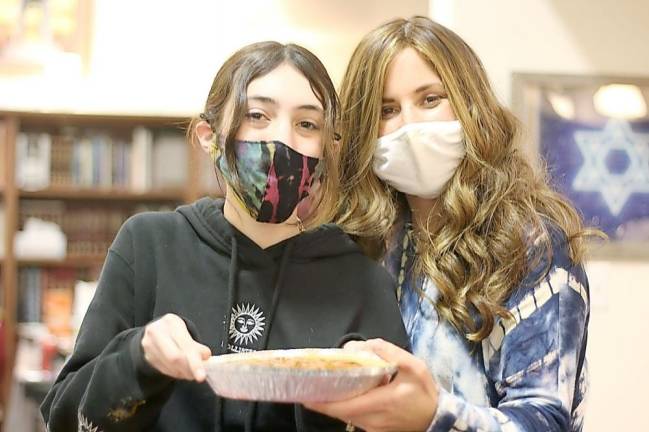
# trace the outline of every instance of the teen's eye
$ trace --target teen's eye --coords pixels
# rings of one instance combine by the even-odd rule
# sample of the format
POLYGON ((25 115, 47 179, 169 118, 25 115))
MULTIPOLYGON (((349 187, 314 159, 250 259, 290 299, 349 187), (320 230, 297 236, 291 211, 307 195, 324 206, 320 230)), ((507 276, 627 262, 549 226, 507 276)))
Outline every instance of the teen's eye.
POLYGON ((429 95, 424 98, 424 105, 429 107, 433 106, 437 106, 443 98, 442 96, 436 95, 429 95))
POLYGON ((249 112, 245 114, 246 118, 252 121, 257 121, 268 120, 268 117, 263 114, 264 113, 258 112, 256 112, 252 111, 254 112, 249 112))
POLYGON ((298 123, 299 127, 309 130, 318 130, 319 128, 319 126, 315 123, 311 121, 301 121, 299 122, 298 123))
POLYGON ((395 107, 389 106, 383 106, 381 110, 381 115, 383 119, 391 118, 392 117, 397 114, 397 110, 395 107))

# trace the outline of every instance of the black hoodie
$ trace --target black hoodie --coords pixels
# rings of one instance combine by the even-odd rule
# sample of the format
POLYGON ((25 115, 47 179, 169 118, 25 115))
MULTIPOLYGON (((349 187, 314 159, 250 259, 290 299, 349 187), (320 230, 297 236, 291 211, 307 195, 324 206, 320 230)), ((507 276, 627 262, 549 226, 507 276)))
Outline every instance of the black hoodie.
POLYGON ((146 213, 134 216, 124 224, 110 248, 101 274, 97 291, 81 327, 74 350, 41 407, 49 432, 92 431, 178 431, 245 430, 269 431, 290 430, 345 430, 341 422, 289 404, 254 403, 217 398, 207 384, 173 379, 156 371, 144 359, 141 344, 144 326, 167 313, 177 314, 185 320, 193 337, 210 348, 213 354, 250 350, 336 346, 348 335, 357 334, 367 338, 380 337, 406 348, 408 343, 397 304, 393 280, 379 265, 363 255, 357 245, 335 225, 326 225, 263 249, 235 229, 223 216, 223 202, 205 198, 190 205, 180 207, 174 212, 146 213))

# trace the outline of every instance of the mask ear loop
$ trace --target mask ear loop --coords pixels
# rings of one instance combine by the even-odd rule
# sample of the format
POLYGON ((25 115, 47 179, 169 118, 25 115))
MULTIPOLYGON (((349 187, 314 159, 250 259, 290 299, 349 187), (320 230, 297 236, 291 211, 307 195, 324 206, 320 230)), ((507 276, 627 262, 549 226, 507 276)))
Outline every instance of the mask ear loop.
POLYGON ((302 220, 308 220, 312 215, 319 191, 322 177, 322 162, 319 162, 314 173, 314 179, 310 188, 310 193, 298 203, 296 209, 296 224, 300 233, 307 231, 302 220))
MULTIPOLYGON (((323 162, 321 161, 316 168, 315 179, 311 188, 310 194, 298 203, 296 215, 298 229, 301 233, 305 231, 305 229, 300 213, 303 218, 307 219, 312 215, 315 197, 319 195, 323 168, 323 162)), ((334 141, 336 145, 340 144, 341 136, 338 132, 334 132, 334 141)))
POLYGON ((296 224, 299 232, 302 233, 306 232, 305 231, 305 228, 303 223, 299 216, 296 215, 296 220, 297 220, 296 224))
POLYGON ((214 129, 212 126, 212 119, 206 114, 208 113, 201 113, 197 116, 202 120, 204 120, 209 123, 213 131, 214 129))
POLYGON ((304 198, 298 203, 296 212, 297 226, 301 233, 306 230, 303 221, 307 220, 311 217, 314 210, 314 205, 317 205, 318 195, 320 191, 320 179, 316 179, 313 184, 310 191, 309 195, 304 198))

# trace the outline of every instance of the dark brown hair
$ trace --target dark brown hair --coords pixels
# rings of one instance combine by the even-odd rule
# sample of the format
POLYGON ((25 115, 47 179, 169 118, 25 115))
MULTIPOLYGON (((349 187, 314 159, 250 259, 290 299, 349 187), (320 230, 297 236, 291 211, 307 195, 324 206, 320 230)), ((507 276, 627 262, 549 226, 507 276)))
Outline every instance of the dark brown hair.
MULTIPOLYGON (((247 88, 253 80, 269 73, 284 63, 288 63, 302 73, 309 82, 312 90, 322 105, 324 112, 324 122, 322 132, 323 162, 323 173, 320 183, 317 201, 311 204, 317 208, 305 224, 310 228, 330 221, 335 211, 338 191, 338 177, 334 137, 339 104, 336 90, 323 64, 314 54, 299 45, 266 41, 248 45, 238 50, 221 66, 214 79, 206 101, 202 117, 207 120, 215 133, 224 137, 224 152, 229 170, 233 175, 234 185, 230 185, 236 190, 238 181, 233 143, 247 108, 247 88)), ((195 127, 201 118, 193 118, 188 129, 189 138, 192 143, 196 143, 195 127)))

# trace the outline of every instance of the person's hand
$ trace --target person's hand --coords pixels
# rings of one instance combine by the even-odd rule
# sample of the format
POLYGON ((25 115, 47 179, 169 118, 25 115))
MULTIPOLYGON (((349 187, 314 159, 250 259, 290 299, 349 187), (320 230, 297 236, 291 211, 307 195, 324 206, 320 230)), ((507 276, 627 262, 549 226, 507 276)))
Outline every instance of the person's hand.
POLYGON ((437 408, 438 394, 437 385, 424 362, 406 351, 390 343, 380 339, 375 339, 364 342, 354 341, 345 344, 345 349, 372 351, 387 361, 398 365, 398 373, 388 385, 381 386, 355 398, 337 402, 304 404, 307 408, 341 420, 367 431, 377 432, 390 431, 425 431, 431 423, 437 408))
POLYGON ((193 380, 202 382, 207 378, 203 362, 211 356, 211 352, 208 347, 193 340, 183 320, 175 314, 167 314, 146 326, 141 343, 144 353, 145 360, 154 368, 164 374, 177 379, 193 380))

